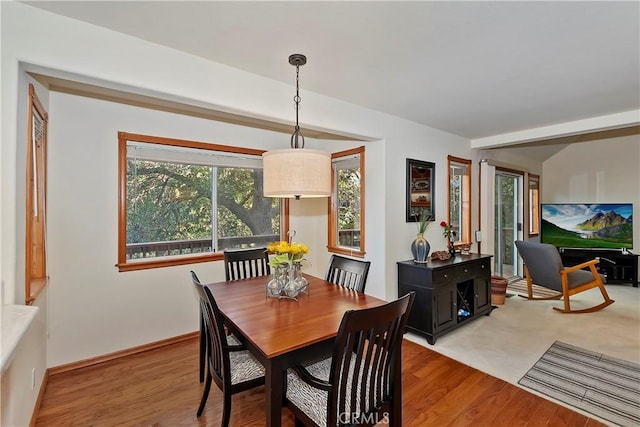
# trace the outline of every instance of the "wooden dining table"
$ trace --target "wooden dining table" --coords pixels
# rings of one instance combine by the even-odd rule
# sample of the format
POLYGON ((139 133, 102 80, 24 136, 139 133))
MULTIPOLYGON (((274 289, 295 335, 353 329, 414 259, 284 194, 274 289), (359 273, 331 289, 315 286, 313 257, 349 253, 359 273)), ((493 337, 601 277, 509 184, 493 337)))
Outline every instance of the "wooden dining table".
POLYGON ((211 291, 227 324, 265 368, 266 416, 266 426, 280 426, 286 369, 304 361, 329 354, 345 311, 375 307, 386 303, 385 301, 366 294, 353 291, 316 277, 305 274, 309 284, 309 293, 300 295, 297 300, 267 298, 266 293, 266 285, 270 278, 266 276, 227 282, 212 283, 206 285, 211 291))

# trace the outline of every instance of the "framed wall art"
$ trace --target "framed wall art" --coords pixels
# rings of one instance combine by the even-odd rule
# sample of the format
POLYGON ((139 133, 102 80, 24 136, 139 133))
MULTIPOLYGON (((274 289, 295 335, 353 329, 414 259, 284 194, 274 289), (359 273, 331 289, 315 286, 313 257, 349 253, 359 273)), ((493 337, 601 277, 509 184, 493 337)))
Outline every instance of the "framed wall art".
POLYGON ((406 222, 418 222, 421 215, 428 215, 430 220, 434 220, 435 210, 435 201, 434 197, 435 181, 435 163, 431 162, 415 160, 406 158, 406 222))

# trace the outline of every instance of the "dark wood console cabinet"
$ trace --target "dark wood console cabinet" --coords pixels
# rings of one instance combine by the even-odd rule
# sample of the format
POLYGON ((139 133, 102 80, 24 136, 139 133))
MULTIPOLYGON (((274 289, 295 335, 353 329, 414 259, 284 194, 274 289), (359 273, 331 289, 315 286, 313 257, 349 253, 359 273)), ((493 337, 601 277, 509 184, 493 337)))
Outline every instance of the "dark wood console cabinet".
POLYGON ((623 253, 619 250, 591 249, 574 249, 560 248, 559 250, 564 267, 570 267, 599 257, 600 261, 596 266, 599 273, 606 277, 607 283, 630 283, 634 287, 638 287, 638 260, 639 254, 623 253))
POLYGON ((414 290, 416 295, 409 317, 407 328, 410 331, 426 337, 429 344, 434 344, 438 337, 484 314, 489 314, 491 310, 491 255, 480 255, 476 254, 458 255, 448 260, 430 260, 425 264, 416 263, 412 260, 398 262, 398 298, 414 290))

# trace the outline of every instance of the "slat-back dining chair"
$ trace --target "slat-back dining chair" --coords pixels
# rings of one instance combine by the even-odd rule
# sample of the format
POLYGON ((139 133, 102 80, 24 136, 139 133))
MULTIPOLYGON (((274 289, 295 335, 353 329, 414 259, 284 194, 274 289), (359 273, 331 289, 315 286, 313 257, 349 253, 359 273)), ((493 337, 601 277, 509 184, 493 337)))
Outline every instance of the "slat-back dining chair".
MULTIPOLYGON (((267 249, 262 247, 256 248, 232 250, 225 250, 223 253, 224 257, 225 281, 231 281, 254 277, 269 275, 271 274, 267 249)), ((200 329, 200 342, 199 351, 200 353, 199 378, 200 383, 204 381, 206 351, 206 339, 204 331, 204 318, 201 318, 200 329)))
POLYGON ((402 403, 400 399, 395 399, 395 391, 401 391, 401 368, 400 349, 409 313, 416 293, 412 292, 397 300, 375 308, 347 311, 343 316, 334 345, 332 357, 306 366, 299 365, 287 371, 286 403, 295 415, 295 425, 329 426, 344 425, 373 425, 383 420, 391 425, 400 426, 402 403))
POLYGON ((237 280, 254 277, 269 275, 271 274, 267 249, 263 247, 257 248, 234 250, 224 250, 224 255, 225 275, 227 281, 237 280))
POLYGON ((209 289, 201 284, 195 273, 191 271, 192 280, 199 297, 205 323, 207 355, 207 365, 206 380, 200 404, 197 411, 197 417, 202 416, 209 394, 212 381, 219 387, 223 395, 223 406, 221 426, 225 427, 229 425, 232 395, 265 384, 265 369, 237 339, 234 335, 226 335, 223 323, 223 319, 213 295, 209 289))
POLYGON ((370 261, 357 260, 333 254, 331 257, 325 279, 330 282, 359 292, 364 292, 369 269, 370 265, 370 261))
MULTIPOLYGON (((200 320, 199 347, 199 382, 202 383, 205 377, 206 358, 207 346, 206 342, 207 340, 207 334, 208 334, 205 317, 205 303, 201 297, 200 299, 199 316, 200 320)), ((202 286, 200 281, 198 277, 194 271, 190 271, 191 277, 193 283, 202 286)))

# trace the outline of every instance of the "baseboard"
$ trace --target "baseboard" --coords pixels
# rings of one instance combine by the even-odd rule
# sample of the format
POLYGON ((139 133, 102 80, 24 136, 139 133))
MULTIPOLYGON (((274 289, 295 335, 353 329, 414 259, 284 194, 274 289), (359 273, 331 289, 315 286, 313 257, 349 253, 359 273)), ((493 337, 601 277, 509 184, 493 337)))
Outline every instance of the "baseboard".
POLYGON ((54 367, 47 369, 48 375, 54 375, 94 365, 108 361, 140 353, 189 340, 195 339, 199 337, 199 331, 194 332, 174 337, 154 342, 131 348, 92 358, 54 367))

